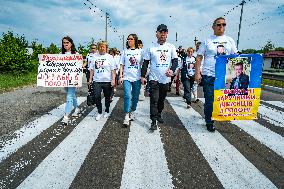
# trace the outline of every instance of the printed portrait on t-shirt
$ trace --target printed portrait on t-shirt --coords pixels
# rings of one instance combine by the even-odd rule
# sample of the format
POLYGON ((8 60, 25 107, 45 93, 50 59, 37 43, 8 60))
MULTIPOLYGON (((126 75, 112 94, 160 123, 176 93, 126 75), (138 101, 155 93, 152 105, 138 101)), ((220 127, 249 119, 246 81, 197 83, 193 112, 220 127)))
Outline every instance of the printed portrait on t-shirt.
POLYGON ((139 63, 137 63, 137 58, 136 60, 135 56, 132 56, 129 58, 130 66, 135 66, 139 63))
POLYGON ((160 57, 160 61, 161 63, 165 63, 166 61, 166 53, 165 52, 161 52, 160 57))
POLYGON ((217 48, 217 55, 225 55, 226 54, 224 45, 220 44, 222 45, 218 45, 217 48))
POLYGON ((102 67, 103 66, 104 60, 96 60, 95 63, 95 69, 98 69, 102 67))

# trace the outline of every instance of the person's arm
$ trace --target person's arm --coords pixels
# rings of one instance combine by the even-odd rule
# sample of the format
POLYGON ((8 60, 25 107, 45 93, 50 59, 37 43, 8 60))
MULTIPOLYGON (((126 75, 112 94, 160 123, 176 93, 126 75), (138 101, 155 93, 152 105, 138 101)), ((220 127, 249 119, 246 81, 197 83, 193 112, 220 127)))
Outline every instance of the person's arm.
POLYGON ((201 68, 200 70, 201 64, 203 57, 202 55, 197 55, 196 60, 196 61, 195 65, 196 63, 195 68, 195 81, 198 83, 202 82, 201 81, 201 68))
POLYGON ((92 69, 90 69, 90 75, 88 85, 91 83, 92 83, 94 74, 94 70, 92 69))
POLYGON ((116 75, 116 69, 115 69, 111 71, 112 77, 111 86, 114 87, 116 82, 115 83, 116 75))
POLYGON ((122 84, 123 82, 123 66, 124 65, 120 64, 119 75, 119 83, 122 84))
POLYGON ((144 61, 142 65, 141 72, 141 81, 142 85, 145 85, 146 79, 145 78, 147 71, 148 66, 150 61, 149 60, 145 60, 144 58, 144 61))

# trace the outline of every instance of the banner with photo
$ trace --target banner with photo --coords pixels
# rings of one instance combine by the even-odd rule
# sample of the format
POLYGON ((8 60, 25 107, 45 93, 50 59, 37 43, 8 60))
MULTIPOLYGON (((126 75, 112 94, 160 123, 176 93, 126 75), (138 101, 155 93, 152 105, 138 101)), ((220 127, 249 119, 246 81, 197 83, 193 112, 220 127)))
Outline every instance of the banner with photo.
POLYGON ((224 55, 216 57, 215 80, 214 87, 214 98, 212 118, 214 120, 224 121, 231 120, 248 120, 257 119, 257 114, 260 101, 261 88, 262 72, 263 58, 261 54, 243 54, 239 55, 224 55))
POLYGON ((39 63, 37 79, 37 86, 50 87, 81 87, 82 85, 82 79, 83 73, 82 69, 83 59, 82 55, 76 54, 40 54, 38 55, 39 59, 39 63))

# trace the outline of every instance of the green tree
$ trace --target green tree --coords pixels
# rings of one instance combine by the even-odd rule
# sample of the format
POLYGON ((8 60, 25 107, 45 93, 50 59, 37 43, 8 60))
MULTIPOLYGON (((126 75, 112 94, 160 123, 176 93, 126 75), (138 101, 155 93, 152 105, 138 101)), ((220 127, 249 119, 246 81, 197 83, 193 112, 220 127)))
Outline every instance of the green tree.
POLYGON ((28 51, 27 49, 28 45, 28 41, 26 40, 24 36, 20 36, 16 35, 16 37, 11 30, 6 33, 2 33, 2 37, 0 40, 0 71, 1 73, 8 72, 25 72, 30 71, 30 70, 35 68, 36 65, 32 64, 30 57, 30 55, 28 55, 28 51))
POLYGON ((87 55, 89 51, 89 47, 84 47, 83 45, 79 44, 78 50, 79 54, 84 55, 82 56, 86 56, 87 55))
POLYGON ((51 43, 49 47, 47 49, 47 53, 50 54, 59 54, 61 51, 61 49, 57 47, 54 43, 51 43))
POLYGON ((42 44, 37 44, 36 40, 35 42, 34 40, 31 44, 31 46, 33 50, 33 52, 31 58, 32 60, 36 60, 37 62, 38 58, 38 54, 44 54, 46 53, 46 49, 44 48, 42 44))
POLYGON ((278 51, 284 51, 284 47, 276 47, 275 50, 278 51))
POLYGON ((270 51, 275 49, 275 45, 271 43, 273 42, 269 41, 271 40, 267 41, 266 45, 262 48, 263 52, 266 53, 270 51))

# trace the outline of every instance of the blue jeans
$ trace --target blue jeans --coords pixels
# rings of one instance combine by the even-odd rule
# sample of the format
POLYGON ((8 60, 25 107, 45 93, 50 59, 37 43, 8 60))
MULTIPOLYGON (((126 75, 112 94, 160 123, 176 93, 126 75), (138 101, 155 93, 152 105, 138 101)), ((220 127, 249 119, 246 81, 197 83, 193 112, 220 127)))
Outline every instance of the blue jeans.
POLYGON ((66 92, 67 92, 66 103, 65 110, 65 114, 69 115, 70 114, 72 110, 72 106, 74 106, 74 108, 77 108, 78 106, 76 94, 76 88, 74 87, 67 87, 69 88, 65 88, 66 92))
POLYGON ((205 102, 204 107, 204 111, 206 125, 208 123, 213 123, 215 122, 211 119, 213 110, 214 94, 214 85, 215 77, 204 75, 202 75, 203 90, 204 94, 205 102))
POLYGON ((130 111, 130 106, 131 108, 131 110, 134 111, 136 110, 139 97, 141 86, 141 81, 139 80, 133 82, 127 81, 129 80, 125 80, 123 81, 124 99, 124 111, 127 113, 131 112, 130 111), (131 107, 130 105, 130 100, 131 101, 131 107))

